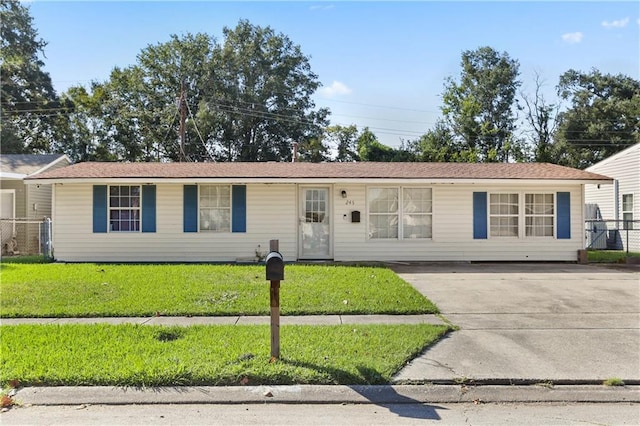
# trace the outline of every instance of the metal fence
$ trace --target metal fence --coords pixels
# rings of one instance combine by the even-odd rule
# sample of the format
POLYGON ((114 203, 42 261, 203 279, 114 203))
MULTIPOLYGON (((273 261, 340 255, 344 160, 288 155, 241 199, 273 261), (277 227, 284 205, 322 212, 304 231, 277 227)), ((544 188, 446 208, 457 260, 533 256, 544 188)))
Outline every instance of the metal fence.
POLYGON ((640 252, 640 220, 613 220, 595 219, 595 220, 585 220, 585 245, 586 249, 595 250, 616 250, 630 252, 640 252))
POLYGON ((47 259, 53 259, 52 230, 51 219, 47 218, 40 220, 16 218, 12 219, 0 219, 0 246, 2 256, 31 255, 42 255, 47 259))

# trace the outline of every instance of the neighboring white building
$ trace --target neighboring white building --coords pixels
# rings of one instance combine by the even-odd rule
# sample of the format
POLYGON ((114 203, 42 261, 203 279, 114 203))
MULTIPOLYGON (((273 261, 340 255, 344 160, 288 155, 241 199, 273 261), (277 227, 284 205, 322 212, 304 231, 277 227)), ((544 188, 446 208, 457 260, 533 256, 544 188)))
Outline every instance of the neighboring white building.
POLYGON ((15 251, 23 254, 38 253, 39 249, 39 231, 37 222, 46 217, 51 217, 51 185, 25 186, 24 179, 29 175, 52 170, 70 165, 70 159, 64 154, 1 154, 0 159, 0 246, 4 255, 15 251))
MULTIPOLYGON (((634 224, 628 221, 640 221, 640 142, 603 160, 586 169, 586 171, 606 175, 614 179, 613 185, 598 185, 590 184, 585 186, 585 203, 586 219, 603 219, 602 224, 594 224, 597 233, 606 232, 609 242, 609 248, 627 249, 626 229, 633 229, 629 234, 629 251, 640 251, 640 223, 634 224)), ((606 241, 599 241, 599 248, 606 248, 606 241)), ((589 230, 586 235, 589 237, 589 230)))
POLYGON ((270 239, 277 239, 285 261, 327 259, 339 261, 577 261, 577 251, 584 248, 584 184, 611 184, 611 179, 602 175, 550 164, 388 163, 255 163, 81 163, 28 178, 28 184, 52 184, 54 191, 53 222, 55 254, 59 261, 162 262, 225 262, 255 260, 267 253, 270 239))

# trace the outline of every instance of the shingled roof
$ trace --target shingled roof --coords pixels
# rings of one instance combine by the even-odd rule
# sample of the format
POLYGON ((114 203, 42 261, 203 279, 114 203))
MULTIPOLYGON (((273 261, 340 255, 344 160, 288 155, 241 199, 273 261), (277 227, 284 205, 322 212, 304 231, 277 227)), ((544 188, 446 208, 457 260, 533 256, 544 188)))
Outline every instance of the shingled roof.
POLYGON ((44 168, 54 162, 64 157, 64 154, 2 154, 0 157, 0 170, 4 173, 12 173, 24 175, 28 175, 36 172, 44 168))
POLYGON ((138 179, 168 180, 175 179, 264 179, 277 181, 286 180, 323 179, 429 179, 433 180, 495 179, 605 181, 612 180, 605 176, 576 169, 545 163, 424 163, 420 162, 400 163, 357 162, 351 163, 255 162, 197 163, 126 163, 104 162, 85 162, 32 176, 29 180, 72 180, 138 179))

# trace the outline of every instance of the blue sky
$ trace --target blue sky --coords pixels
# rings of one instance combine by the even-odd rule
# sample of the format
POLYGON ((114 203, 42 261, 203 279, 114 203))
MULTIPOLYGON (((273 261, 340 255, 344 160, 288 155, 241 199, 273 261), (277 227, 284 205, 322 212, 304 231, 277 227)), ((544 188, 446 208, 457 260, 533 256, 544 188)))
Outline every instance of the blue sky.
POLYGON ((341 1, 235 2, 201 1, 60 2, 36 0, 27 2, 40 36, 47 42, 45 65, 59 94, 75 83, 87 85, 91 80, 105 81, 114 66, 125 67, 135 63, 137 54, 146 46, 168 41, 171 34, 206 32, 222 41, 222 27, 235 27, 240 19, 248 19, 253 25, 268 26, 290 38, 310 59, 312 69, 324 86, 314 97, 317 106, 331 108, 333 124, 367 126, 387 145, 396 146, 403 140, 414 140, 432 127, 440 115, 441 95, 446 77, 459 75, 461 52, 487 45, 519 61, 523 92, 533 91, 535 72, 546 81, 545 92, 553 100, 559 75, 569 69, 585 71, 596 68, 603 72, 640 78, 640 2, 554 2, 460 1, 446 2, 424 1, 397 2, 367 1, 345 2, 341 1))

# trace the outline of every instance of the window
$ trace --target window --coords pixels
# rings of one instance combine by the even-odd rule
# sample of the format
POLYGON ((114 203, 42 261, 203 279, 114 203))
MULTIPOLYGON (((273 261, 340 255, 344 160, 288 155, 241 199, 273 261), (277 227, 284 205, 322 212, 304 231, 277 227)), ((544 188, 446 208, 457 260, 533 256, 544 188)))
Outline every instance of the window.
POLYGON ((141 189, 139 185, 122 185, 118 186, 109 186, 109 230, 112 232, 140 232, 141 193, 141 189))
POLYGON ((525 236, 554 236, 554 216, 555 212, 554 205, 554 194, 525 194, 525 236))
POLYGON ((633 229, 633 219, 634 221, 633 214, 633 194, 622 194, 622 207, 623 225, 623 229, 629 229, 629 230, 633 229))
POLYGON ((491 237, 519 237, 523 235, 527 237, 553 237, 555 228, 555 195, 551 193, 547 194, 525 194, 515 193, 495 193, 489 195, 489 225, 491 237), (521 200, 524 200, 524 210, 521 206, 521 200))
POLYGON ((432 238, 432 200, 430 188, 405 188, 403 191, 403 212, 402 216, 403 234, 403 239, 424 238, 432 238))
POLYGON ((398 238, 398 188, 379 188, 379 189, 369 189, 369 232, 370 238, 375 239, 398 238))
POLYGON ((518 237, 519 233, 519 195, 516 193, 501 193, 497 194, 490 194, 489 218, 490 226, 490 235, 493 237, 518 237))
POLYGON ((432 192, 430 188, 371 188, 368 193, 369 203, 369 236, 373 239, 423 239, 432 237, 432 192), (400 203, 400 194, 402 194, 402 202, 400 203))
POLYGON ((203 231, 230 232, 231 222, 231 187, 228 185, 199 185, 199 229, 203 231))

